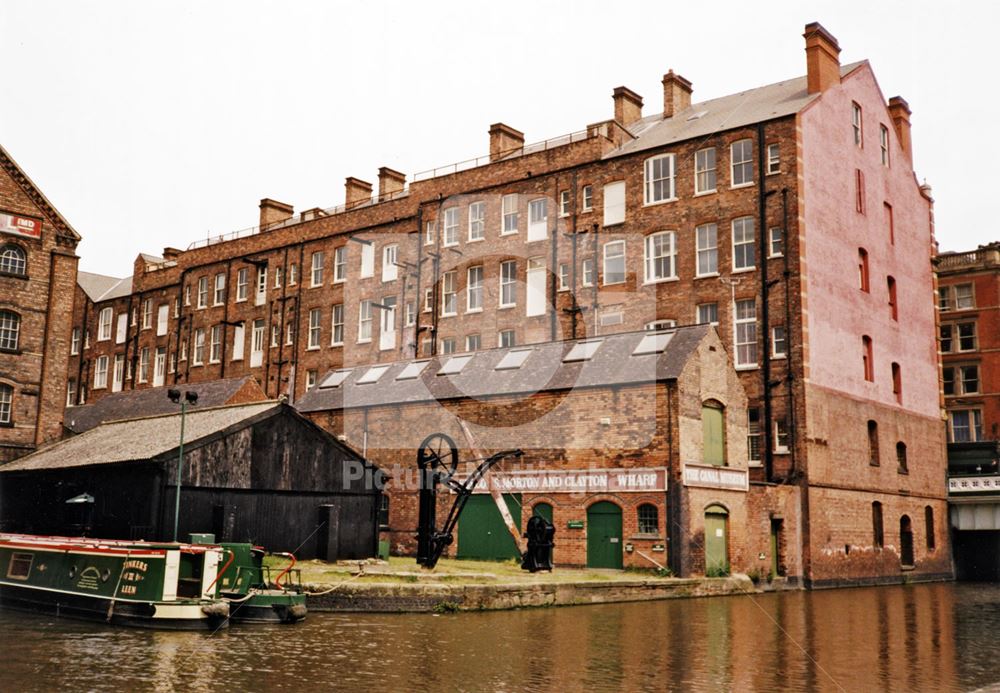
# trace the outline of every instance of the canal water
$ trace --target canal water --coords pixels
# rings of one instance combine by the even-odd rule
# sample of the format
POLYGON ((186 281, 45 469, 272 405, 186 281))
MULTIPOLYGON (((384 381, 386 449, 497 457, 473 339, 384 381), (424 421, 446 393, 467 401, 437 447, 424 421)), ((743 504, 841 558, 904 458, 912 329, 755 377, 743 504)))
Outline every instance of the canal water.
POLYGON ((0 611, 0 691, 57 690, 323 691, 327 690, 422 691, 636 691, 651 690, 966 691, 1000 683, 1000 585, 934 584, 515 611, 433 615, 311 614, 304 624, 288 627, 235 627, 213 635, 121 629, 0 611))

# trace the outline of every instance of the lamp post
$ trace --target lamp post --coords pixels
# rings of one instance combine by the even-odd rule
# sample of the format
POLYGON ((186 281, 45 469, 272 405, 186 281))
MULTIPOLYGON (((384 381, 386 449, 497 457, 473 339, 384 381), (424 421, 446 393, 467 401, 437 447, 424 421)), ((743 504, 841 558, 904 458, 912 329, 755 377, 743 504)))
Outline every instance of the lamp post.
POLYGON ((193 405, 197 403, 198 397, 197 393, 192 391, 186 391, 182 400, 180 390, 170 389, 167 394, 169 399, 175 403, 179 403, 181 407, 181 420, 179 449, 176 473, 175 510, 173 536, 173 542, 178 542, 178 534, 181 486, 182 468, 184 449, 184 440, 186 407, 188 403, 193 405))

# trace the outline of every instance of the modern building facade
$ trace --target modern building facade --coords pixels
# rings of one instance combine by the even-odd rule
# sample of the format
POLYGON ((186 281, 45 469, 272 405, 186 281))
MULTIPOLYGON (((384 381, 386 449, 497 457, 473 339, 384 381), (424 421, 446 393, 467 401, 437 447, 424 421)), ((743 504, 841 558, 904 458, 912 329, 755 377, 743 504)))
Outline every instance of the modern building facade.
MULTIPOLYGON (((269 396, 298 400, 332 369, 700 323, 715 324, 750 400, 745 417, 751 483, 798 488, 803 579, 816 586, 951 575, 946 513, 944 444, 935 335, 932 200, 912 172, 909 106, 899 96, 886 100, 867 61, 840 65, 838 41, 820 25, 806 26, 806 76, 696 103, 691 82, 670 70, 663 78, 662 106, 644 115, 642 97, 624 86, 614 90, 612 118, 532 146, 517 129, 498 122, 489 131, 489 155, 411 176, 381 167, 376 191, 360 178, 347 178, 344 205, 295 213, 291 205, 262 199, 258 227, 136 259, 127 294, 78 291, 75 327, 83 346, 68 367, 90 402, 113 390, 254 375, 269 396)), ((784 509, 763 503, 758 518, 780 519, 784 509)))
POLYGON ((70 329, 74 319, 72 298, 77 276, 77 257, 74 250, 81 238, 7 152, 0 146, 0 464, 31 452, 44 443, 58 439, 62 433, 63 406, 67 384, 66 365, 70 349, 70 329))

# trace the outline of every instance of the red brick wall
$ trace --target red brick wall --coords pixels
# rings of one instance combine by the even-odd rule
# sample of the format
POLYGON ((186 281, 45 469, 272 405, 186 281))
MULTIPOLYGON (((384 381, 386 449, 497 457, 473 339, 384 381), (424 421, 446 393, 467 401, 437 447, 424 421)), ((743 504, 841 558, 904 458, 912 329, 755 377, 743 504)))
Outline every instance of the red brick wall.
POLYGON ((42 221, 42 236, 38 239, 12 234, 0 234, 0 244, 12 243, 24 250, 27 256, 26 277, 0 276, 0 308, 18 313, 21 318, 17 353, 0 353, 0 382, 13 388, 11 426, 0 427, 0 463, 23 456, 39 445, 60 438, 63 407, 66 395, 66 364, 68 360, 73 291, 76 281, 77 259, 74 250, 77 242, 73 234, 4 152, 0 153, 0 212, 28 216, 42 221))

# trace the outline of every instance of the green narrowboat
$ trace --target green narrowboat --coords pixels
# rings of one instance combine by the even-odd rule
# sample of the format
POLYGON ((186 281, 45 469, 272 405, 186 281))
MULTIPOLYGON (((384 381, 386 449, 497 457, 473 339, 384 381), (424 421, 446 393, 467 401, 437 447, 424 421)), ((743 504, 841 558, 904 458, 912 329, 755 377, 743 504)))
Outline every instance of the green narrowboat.
POLYGON ((289 589, 285 583, 291 576, 295 560, 291 554, 276 554, 290 559, 290 564, 271 580, 270 568, 263 563, 265 549, 246 543, 223 543, 218 545, 225 555, 217 580, 218 587, 217 596, 225 599, 230 604, 230 620, 235 623, 294 623, 306 618, 306 595, 300 590, 289 589))
POLYGON ((0 606, 123 625, 163 629, 215 629, 228 625, 229 603, 216 594, 215 583, 224 553, 219 546, 173 543, 163 543, 7 534, 0 534, 0 606))

